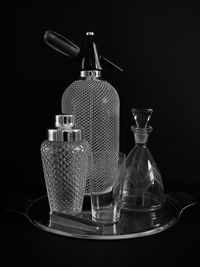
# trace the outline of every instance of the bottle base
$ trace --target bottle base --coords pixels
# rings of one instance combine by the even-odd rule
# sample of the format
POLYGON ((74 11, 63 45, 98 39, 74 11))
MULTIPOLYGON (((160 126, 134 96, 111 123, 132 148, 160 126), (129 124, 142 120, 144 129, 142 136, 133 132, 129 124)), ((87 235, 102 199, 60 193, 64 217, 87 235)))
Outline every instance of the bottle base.
POLYGON ((149 196, 144 194, 139 194, 141 195, 135 195, 127 196, 123 197, 122 202, 122 209, 129 211, 142 211, 146 212, 147 211, 154 211, 159 209, 162 207, 164 200, 159 198, 158 196, 152 195, 149 196))

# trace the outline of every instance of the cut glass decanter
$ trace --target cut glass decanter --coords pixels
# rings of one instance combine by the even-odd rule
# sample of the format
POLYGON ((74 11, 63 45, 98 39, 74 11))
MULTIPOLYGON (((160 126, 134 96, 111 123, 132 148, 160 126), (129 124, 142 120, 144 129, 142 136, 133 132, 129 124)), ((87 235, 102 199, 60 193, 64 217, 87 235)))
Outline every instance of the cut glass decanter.
POLYGON ((146 211, 150 211, 155 210, 161 207, 165 199, 164 193, 164 189, 162 179, 160 173, 154 160, 150 152, 147 147, 147 142, 149 134, 152 130, 152 127, 147 125, 153 111, 152 109, 132 109, 133 116, 136 122, 136 126, 132 126, 131 128, 134 133, 135 143, 135 147, 131 151, 127 157, 125 165, 125 172, 122 195, 123 209, 132 210, 146 211))

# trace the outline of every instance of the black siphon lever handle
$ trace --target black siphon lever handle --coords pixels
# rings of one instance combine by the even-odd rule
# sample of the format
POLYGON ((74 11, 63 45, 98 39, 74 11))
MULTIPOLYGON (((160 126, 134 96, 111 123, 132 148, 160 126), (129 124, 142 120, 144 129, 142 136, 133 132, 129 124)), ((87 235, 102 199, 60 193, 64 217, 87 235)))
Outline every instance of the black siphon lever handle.
POLYGON ((79 54, 80 50, 80 48, 71 42, 71 41, 57 33, 49 30, 45 32, 44 37, 44 41, 51 47, 57 51, 67 56, 71 57, 75 57, 79 54))
MULTIPOLYGON (((78 57, 80 53, 80 48, 65 37, 53 31, 49 30, 47 31, 46 31, 44 35, 44 39, 45 43, 55 50, 67 56, 72 57, 78 57)), ((102 56, 100 56, 100 60, 104 63, 109 65, 113 67, 114 69, 122 72, 124 70, 109 60, 105 58, 102 56)))

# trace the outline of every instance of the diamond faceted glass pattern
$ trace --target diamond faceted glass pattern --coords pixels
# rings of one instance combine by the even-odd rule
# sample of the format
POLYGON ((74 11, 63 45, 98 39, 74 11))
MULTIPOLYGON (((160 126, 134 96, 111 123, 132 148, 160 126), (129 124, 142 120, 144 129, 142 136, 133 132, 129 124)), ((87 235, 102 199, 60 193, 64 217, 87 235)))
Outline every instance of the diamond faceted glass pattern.
POLYGON ((66 213, 74 215, 80 213, 82 209, 82 206, 85 189, 87 172, 88 168, 88 156, 83 147, 76 150, 76 145, 72 146, 65 143, 57 143, 53 142, 45 141, 41 148, 43 167, 45 179, 49 201, 51 211, 54 211, 62 213, 66 213))

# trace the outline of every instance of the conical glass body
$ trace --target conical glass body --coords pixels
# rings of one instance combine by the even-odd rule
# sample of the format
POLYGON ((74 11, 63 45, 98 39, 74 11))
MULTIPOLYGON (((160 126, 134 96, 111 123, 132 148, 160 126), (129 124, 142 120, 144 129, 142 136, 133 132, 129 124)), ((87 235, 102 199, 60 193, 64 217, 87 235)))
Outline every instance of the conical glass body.
MULTIPOLYGON (((123 192, 122 196, 123 206, 124 209, 132 210, 149 211, 157 209, 161 207, 165 199, 164 194, 164 189, 162 179, 156 163, 147 147, 148 133, 152 130, 151 126, 146 128, 146 123, 145 128, 133 127, 132 128, 134 132, 135 142, 135 147, 131 151, 127 157, 125 165, 125 174, 123 186, 123 192)), ((139 116, 140 118, 144 116, 139 116)))

